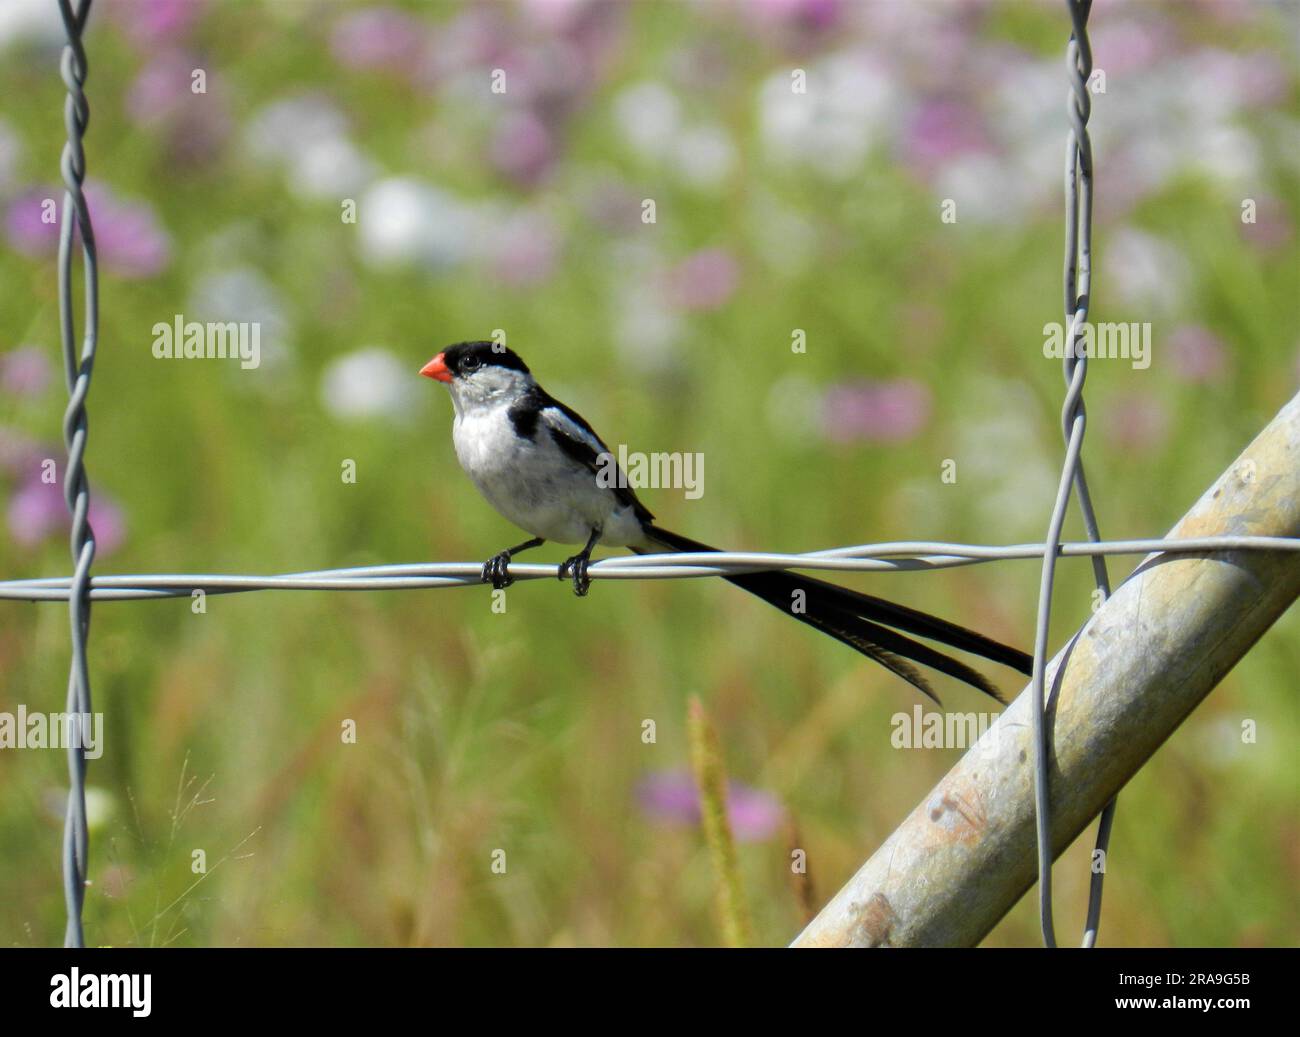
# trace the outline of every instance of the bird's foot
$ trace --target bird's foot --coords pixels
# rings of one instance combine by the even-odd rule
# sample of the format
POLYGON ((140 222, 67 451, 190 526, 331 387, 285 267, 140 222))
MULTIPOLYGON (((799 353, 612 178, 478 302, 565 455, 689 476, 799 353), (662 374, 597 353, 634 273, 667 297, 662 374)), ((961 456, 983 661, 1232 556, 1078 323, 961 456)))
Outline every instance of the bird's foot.
POLYGON ((587 554, 578 554, 566 560, 559 568, 558 577, 561 581, 571 576, 575 595, 580 597, 587 595, 590 585, 590 580, 588 576, 588 568, 591 560, 587 554))
POLYGON ((501 590, 507 588, 515 582, 514 578, 509 574, 508 567, 512 552, 502 551, 488 560, 483 566, 480 582, 491 583, 495 590, 501 590))

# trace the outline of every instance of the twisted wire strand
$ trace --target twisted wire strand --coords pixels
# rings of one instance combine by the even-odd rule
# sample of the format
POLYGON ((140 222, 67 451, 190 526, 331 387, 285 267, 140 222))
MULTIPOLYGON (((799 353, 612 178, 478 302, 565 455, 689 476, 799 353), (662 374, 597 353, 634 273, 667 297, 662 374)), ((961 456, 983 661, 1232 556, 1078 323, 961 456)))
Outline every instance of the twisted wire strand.
MULTIPOLYGON (((608 557, 593 563, 588 574, 594 580, 689 579, 756 571, 797 570, 852 573, 933 571, 997 561, 1041 559, 1050 553, 1044 544, 984 545, 921 541, 902 541, 837 548, 801 554, 750 552, 716 552, 608 557)), ((91 600, 112 601, 190 596, 195 591, 223 594, 270 590, 349 591, 432 589, 481 585, 482 562, 435 562, 360 566, 271 575, 192 573, 97 575, 89 580, 91 600)), ((1058 543, 1052 553, 1059 557, 1093 557, 1105 555, 1148 555, 1139 569, 1166 556, 1198 556, 1237 551, 1300 551, 1300 538, 1226 535, 1190 538, 1058 543)), ((67 601, 74 581, 66 576, 0 581, 0 600, 67 601)), ((512 564, 509 573, 519 582, 557 578, 559 567, 553 564, 512 564)))
MULTIPOLYGON (((1074 4, 1071 10, 1073 38, 1067 49, 1067 68, 1073 71, 1072 104, 1066 103, 1071 119, 1070 145, 1077 157, 1070 157, 1069 166, 1074 169, 1077 160, 1077 176, 1069 182, 1079 184, 1079 242, 1078 279, 1072 281, 1067 267, 1066 290, 1076 295, 1075 311, 1082 314, 1081 321, 1086 321, 1091 297, 1091 238, 1093 207, 1093 162, 1091 141, 1087 126, 1091 110, 1091 95, 1088 88, 1093 66, 1091 48, 1086 28, 1092 0, 1087 0, 1085 5, 1074 4)), ((1106 860, 1117 802, 1116 796, 1102 810, 1095 842, 1087 911, 1082 946, 1086 948, 1095 946, 1099 928, 1106 860)), ((1091 541, 1100 541, 1101 537, 1081 456, 1076 469, 1076 492, 1087 535, 1091 541)), ((1104 556, 1093 556, 1094 581, 1103 601, 1112 594, 1104 556)), ((1068 384, 1074 359, 1069 354, 1065 359, 1065 376, 1068 384)), ((1081 385, 1078 404, 1079 412, 1086 419, 1081 385)))
MULTIPOLYGON (((86 652, 90 621, 91 565, 95 555, 95 537, 88 519, 90 492, 84 461, 88 435, 87 403, 98 332, 97 262, 94 236, 84 192, 85 162, 82 140, 89 121, 89 106, 83 90, 88 66, 81 38, 92 0, 81 0, 75 12, 69 0, 58 0, 67 39, 60 61, 61 76, 67 88, 64 111, 67 140, 61 155, 61 171, 65 186, 58 259, 58 285, 62 349, 69 399, 62 424, 68 459, 64 476, 64 497, 71 516, 70 545, 74 571, 67 588, 71 641, 71 659, 66 704, 72 733, 81 734, 80 720, 91 713, 90 684, 86 652), (80 233, 84 272, 83 333, 81 352, 77 353, 72 280, 74 229, 80 233)), ((86 762, 82 737, 70 737, 68 749, 69 789, 63 840, 63 879, 67 919, 64 944, 68 947, 84 947, 82 916, 87 872, 88 838, 85 803, 86 762)))
MULTIPOLYGON (((1091 296, 1091 238, 1093 207, 1093 155, 1087 125, 1091 112, 1091 95, 1087 86, 1094 66, 1086 25, 1092 1, 1076 2, 1071 3, 1072 37, 1067 47, 1067 68, 1072 75, 1071 94, 1066 107, 1072 124, 1068 141, 1067 180, 1067 225, 1078 225, 1078 252, 1077 277, 1072 255, 1074 243, 1068 245, 1064 282, 1067 310, 1080 315, 1074 327, 1079 328, 1087 319, 1091 296), (1071 196, 1078 185, 1077 220, 1071 196)), ((1117 802, 1116 796, 1103 809, 1098 826, 1082 947, 1095 947, 1099 926, 1106 860, 1117 802)), ((1085 531, 1092 542, 1101 539, 1081 456, 1077 464, 1075 487, 1085 531)), ((1112 593, 1104 556, 1093 556, 1094 580, 1104 602, 1112 593)), ((1087 362, 1068 354, 1063 362, 1066 382, 1071 383, 1071 364, 1087 362)), ((1081 379, 1077 405, 1079 417, 1087 424, 1081 379)), ((1076 341, 1072 333, 1068 341, 1076 341)))
MULTIPOLYGON (((1092 0, 1066 0, 1073 28, 1065 53, 1069 83, 1067 110, 1070 126, 1065 167, 1065 253, 1063 283, 1068 346, 1063 365, 1066 392, 1062 410, 1062 428, 1066 449, 1058 491, 1049 522, 1047 544, 1058 544, 1072 491, 1076 493, 1088 540, 1099 543, 1101 537, 1081 457, 1086 428, 1086 408, 1083 395, 1087 371, 1087 355, 1077 347, 1088 319, 1091 298, 1092 150, 1087 125, 1092 110, 1088 84, 1092 69, 1092 55, 1086 27, 1092 0)), ((1045 947, 1056 947, 1052 906, 1050 784, 1050 769, 1045 678, 1056 551, 1044 552, 1035 634, 1032 678, 1036 841, 1038 862, 1040 926, 1045 947)), ((1104 872, 1093 867, 1083 947, 1095 946, 1099 923, 1104 872)), ((1095 850, 1104 862, 1116 806, 1114 799, 1103 809, 1095 850)), ((1112 593, 1103 555, 1093 555, 1094 581, 1104 600, 1112 593)))

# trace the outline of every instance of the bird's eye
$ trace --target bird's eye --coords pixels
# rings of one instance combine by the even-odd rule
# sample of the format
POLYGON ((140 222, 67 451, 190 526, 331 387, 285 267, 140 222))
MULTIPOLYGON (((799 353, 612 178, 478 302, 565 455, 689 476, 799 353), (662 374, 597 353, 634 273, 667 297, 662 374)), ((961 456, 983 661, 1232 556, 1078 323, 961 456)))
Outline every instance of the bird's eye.
POLYGON ((480 361, 476 356, 470 355, 463 358, 461 366, 464 371, 472 371, 477 369, 480 365, 480 361))

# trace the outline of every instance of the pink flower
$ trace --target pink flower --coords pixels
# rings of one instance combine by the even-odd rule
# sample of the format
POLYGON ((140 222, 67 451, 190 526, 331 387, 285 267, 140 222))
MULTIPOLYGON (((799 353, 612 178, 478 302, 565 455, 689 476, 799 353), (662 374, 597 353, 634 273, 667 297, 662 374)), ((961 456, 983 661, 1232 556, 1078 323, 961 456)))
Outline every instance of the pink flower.
POLYGON ((41 453, 37 443, 20 430, 6 426, 0 426, 0 469, 12 475, 19 476, 30 472, 40 463, 41 453))
POLYGON ((107 189, 98 185, 87 184, 85 190, 100 257, 106 269, 126 279, 139 279, 154 276, 166 267, 170 260, 170 239, 159 223, 152 208, 146 203, 122 201, 113 196, 107 189))
POLYGON ((1197 52, 1193 56, 1198 77, 1211 90, 1220 95, 1217 103, 1233 108, 1244 107, 1261 107, 1280 104, 1289 93, 1291 80, 1285 65, 1276 55, 1266 50, 1239 52, 1208 48, 1197 52))
POLYGON ((553 272, 560 248, 560 232, 550 217, 542 213, 532 212, 521 212, 507 219, 492 235, 489 247, 492 269, 500 280, 507 284, 522 285, 534 284, 546 280, 553 272))
POLYGON ((10 245, 15 251, 28 256, 52 255, 57 251, 59 231, 58 224, 61 213, 63 191, 52 188, 31 190, 23 193, 10 204, 6 214, 6 235, 10 245))
POLYGON ((489 5, 471 5, 438 26, 436 45, 427 48, 410 76, 417 86, 433 88, 475 66, 501 67, 501 56, 506 47, 510 30, 503 7, 489 5))
POLYGON ((1159 449, 1166 440, 1170 421, 1167 409, 1160 401, 1142 392, 1131 392, 1120 396, 1112 402, 1105 423, 1107 439, 1115 450, 1131 452, 1136 451, 1147 452, 1159 449))
POLYGON ((1143 21, 1115 18, 1108 21, 1103 20, 1089 31, 1093 53, 1105 56, 1104 68, 1108 76, 1120 76, 1133 72, 1142 72, 1168 54, 1176 37, 1171 27, 1153 18, 1143 21))
POLYGON ((1282 200, 1275 197, 1267 196, 1255 198, 1255 223, 1242 223, 1241 229, 1243 237, 1262 252, 1272 252, 1288 245, 1295 235, 1287 206, 1282 200))
POLYGON ((207 73, 204 93, 193 93, 193 72, 203 66, 197 55, 175 48, 162 51, 146 64, 130 87, 125 104, 127 114, 138 126, 165 131, 172 159, 191 164, 209 160, 228 136, 231 127, 221 82, 211 71, 207 73))
MULTIPOLYGON (((163 270, 170 260, 170 240, 147 203, 121 201, 103 184, 87 181, 84 189, 100 260, 105 270, 127 279, 148 278, 163 270)), ((45 256, 57 253, 63 202, 63 189, 49 188, 30 191, 11 204, 6 219, 7 236, 14 249, 30 256, 45 256), (55 223, 43 222, 48 199, 54 200, 55 223)), ((74 240, 79 241, 80 234, 74 231, 74 240)))
MULTIPOLYGON (((696 826, 700 824, 701 814, 698 792, 691 774, 685 770, 672 770, 648 775, 638 784, 637 797, 641 810, 653 819, 681 826, 696 826)), ((728 819, 738 842, 755 842, 773 838, 787 816, 779 801, 768 793, 732 781, 728 783, 727 800, 728 819)))
POLYGON ((940 166, 957 156, 986 149, 988 141, 979 112, 955 99, 936 98, 924 102, 914 109, 904 129, 901 144, 905 160, 924 175, 928 176, 936 172, 940 166))
POLYGON ((556 156, 551 131, 543 120, 531 111, 516 111, 505 116, 496 129, 490 147, 490 161, 497 170, 520 187, 533 187, 543 181, 553 165, 556 156))
POLYGON ((739 266, 730 253, 722 249, 706 249, 690 255, 669 272, 666 286, 668 301, 677 309, 689 311, 703 311, 715 309, 725 304, 735 293, 739 280, 739 266))
POLYGON ((179 112, 187 96, 196 96, 191 93, 192 74, 197 65, 197 60, 182 51, 166 50, 151 58, 137 76, 128 91, 125 106, 128 116, 138 124, 148 126, 167 121, 179 112))
POLYGON ((1212 332, 1200 325, 1183 325, 1172 332, 1167 343, 1167 349, 1173 364, 1173 374, 1182 380, 1195 383, 1218 381, 1223 375, 1227 366, 1227 348, 1221 339, 1212 332))
POLYGON ((0 355, 0 389, 15 396, 26 397, 40 396, 51 382, 52 373, 50 363, 45 351, 35 346, 24 346, 0 355))
POLYGON ((106 11, 109 18, 120 26, 133 43, 145 47, 184 37, 204 12, 207 0, 111 0, 106 11))
POLYGON ((584 182, 577 200, 585 216, 603 230, 618 233, 625 233, 641 227, 640 216, 640 196, 626 183, 608 176, 599 176, 584 182))
POLYGON ((539 27, 553 32, 566 30, 572 27, 584 13, 584 8, 590 6, 590 0, 521 0, 519 6, 522 12, 539 27))
MULTIPOLYGON (((52 535, 66 533, 72 525, 60 484, 42 482, 38 473, 21 485, 10 501, 7 518, 12 539, 20 546, 33 547, 52 535)), ((119 506, 92 487, 89 521, 95 535, 97 555, 109 554, 120 545, 125 535, 124 517, 119 506)), ((60 459, 59 476, 63 475, 63 463, 60 459)))
POLYGON ((62 527, 69 516, 58 485, 43 483, 38 477, 22 485, 10 500, 8 511, 8 524, 13 541, 22 547, 32 547, 44 540, 62 527))
POLYGON ((349 13, 336 20, 330 36, 330 51, 340 64, 353 69, 400 71, 400 66, 415 62, 421 55, 424 44, 423 33, 426 23, 392 7, 379 7, 349 13))
POLYGON ((850 442, 858 440, 891 442, 909 439, 918 434, 929 420, 931 411, 931 395, 927 386, 909 378, 890 381, 856 381, 832 387, 825 393, 822 403, 822 418, 824 433, 832 442, 850 442))
POLYGON ((739 7, 742 13, 753 16, 755 20, 780 29, 809 32, 822 32, 832 29, 841 21, 844 5, 840 0, 741 0, 739 7))
POLYGON ((1197 14, 1201 14, 1225 26, 1238 26, 1249 22, 1254 12, 1255 5, 1237 0, 1202 0, 1197 5, 1197 14))

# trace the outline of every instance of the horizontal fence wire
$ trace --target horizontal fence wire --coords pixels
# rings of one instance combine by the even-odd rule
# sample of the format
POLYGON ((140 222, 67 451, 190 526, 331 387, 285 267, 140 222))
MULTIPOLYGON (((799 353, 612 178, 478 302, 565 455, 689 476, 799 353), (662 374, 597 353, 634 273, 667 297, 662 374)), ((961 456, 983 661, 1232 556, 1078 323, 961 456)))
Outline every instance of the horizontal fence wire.
MULTIPOLYGON (((986 545, 923 541, 903 541, 843 547, 807 553, 710 552, 610 557, 593 562, 587 574, 594 580, 688 579, 758 571, 799 570, 854 573, 865 572, 910 572, 945 569, 997 561, 1039 559, 1051 554, 1062 557, 1094 557, 1112 555, 1202 554, 1248 550, 1300 551, 1300 538, 1227 535, 1191 538, 1059 543, 1052 552, 1043 544, 986 545)), ((101 601, 185 597, 196 591, 223 594, 271 590, 333 591, 410 590, 484 585, 481 562, 434 562, 362 566, 271 575, 192 573, 97 575, 89 580, 89 597, 101 601)), ((66 576, 0 581, 0 599, 39 601, 67 601, 73 583, 66 576)), ((510 575, 520 581, 558 578, 558 564, 511 564, 510 575)))

